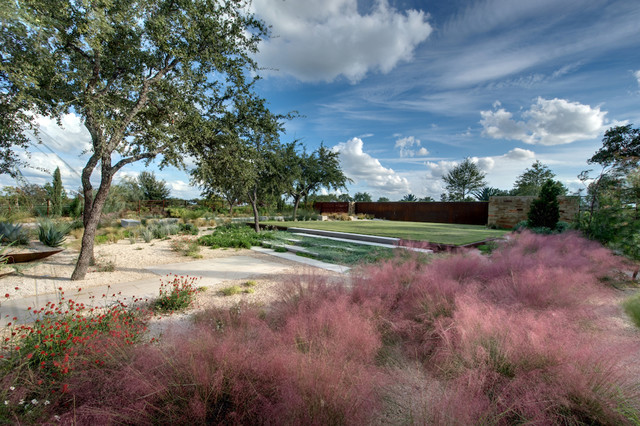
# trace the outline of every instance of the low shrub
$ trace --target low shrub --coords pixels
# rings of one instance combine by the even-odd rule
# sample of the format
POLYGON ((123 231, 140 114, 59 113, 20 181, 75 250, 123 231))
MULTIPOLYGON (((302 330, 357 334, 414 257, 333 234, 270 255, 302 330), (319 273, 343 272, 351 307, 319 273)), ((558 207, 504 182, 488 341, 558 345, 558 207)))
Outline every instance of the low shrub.
POLYGON ((235 285, 234 286, 230 286, 222 288, 219 292, 224 296, 231 296, 237 294, 243 293, 243 289, 239 286, 235 285))
POLYGON ((173 239, 172 238, 170 245, 172 250, 181 254, 184 256, 187 256, 195 258, 200 258, 203 256, 199 254, 200 246, 197 239, 192 238, 188 237, 178 237, 173 239))
POLYGON ((253 246, 260 246, 263 241, 273 239, 275 234, 271 231, 263 231, 257 234, 251 227, 244 225, 232 224, 217 226, 213 233, 199 237, 198 242, 202 245, 209 246, 212 248, 220 248, 224 247, 235 248, 245 248, 249 249, 253 246))
POLYGON ((146 244, 147 243, 151 242, 151 240, 153 240, 154 235, 152 230, 147 227, 144 227, 140 229, 140 235, 146 244))
POLYGON ((176 222, 158 221, 159 222, 154 222, 148 226, 152 233, 154 238, 159 239, 163 239, 169 236, 178 234, 180 231, 180 227, 176 222))
POLYGON ((114 260, 108 260, 104 258, 100 257, 96 257, 92 264, 93 268, 93 271, 98 272, 114 272, 116 269, 116 265, 114 260))
POLYGON ((191 223, 180 223, 179 226, 179 232, 183 234, 196 235, 198 235, 199 232, 198 227, 191 223))
POLYGON ((331 213, 327 215, 330 220, 345 221, 349 221, 351 220, 350 216, 346 213, 331 213))
POLYGON ((172 312, 188 308, 191 304, 198 290, 196 284, 197 278, 186 276, 168 275, 170 282, 161 281, 160 292, 159 298, 153 304, 155 310, 163 312, 172 312))

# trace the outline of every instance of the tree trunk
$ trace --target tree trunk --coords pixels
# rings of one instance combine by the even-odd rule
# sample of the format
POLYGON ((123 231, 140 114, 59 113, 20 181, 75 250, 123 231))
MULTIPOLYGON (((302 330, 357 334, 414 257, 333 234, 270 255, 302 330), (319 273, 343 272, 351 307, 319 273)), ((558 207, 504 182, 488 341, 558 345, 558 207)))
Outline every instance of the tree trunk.
POLYGON ((71 276, 71 280, 81 280, 85 278, 89 265, 94 262, 94 240, 97 229, 103 208, 107 198, 111 181, 111 177, 110 173, 103 170, 102 179, 100 186, 95 198, 92 197, 91 190, 84 188, 85 198, 85 206, 90 205, 90 209, 84 211, 83 221, 85 226, 80 253, 76 266, 71 276), (92 202, 86 203, 86 196, 93 198, 92 202))
POLYGON ((259 233, 260 231, 259 219, 259 215, 257 207, 257 203, 258 199, 257 194, 257 188, 255 188, 250 192, 249 197, 250 203, 251 203, 254 215, 254 228, 255 232, 259 233))
POLYGON ((299 206, 300 200, 300 196, 295 196, 294 198, 295 202, 294 200, 293 220, 296 221, 297 221, 297 211, 299 206))

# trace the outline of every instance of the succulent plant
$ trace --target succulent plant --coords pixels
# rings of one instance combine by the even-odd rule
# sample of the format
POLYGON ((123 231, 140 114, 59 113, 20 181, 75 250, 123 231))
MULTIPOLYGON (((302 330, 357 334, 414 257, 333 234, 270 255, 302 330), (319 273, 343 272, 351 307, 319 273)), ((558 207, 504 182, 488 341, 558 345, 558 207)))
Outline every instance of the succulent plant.
POLYGON ((0 222, 0 241, 4 244, 9 244, 11 243, 19 245, 25 245, 29 243, 29 237, 27 232, 23 230, 22 225, 18 224, 14 224, 9 222, 0 222))
POLYGON ((64 243, 66 239, 66 235, 70 228, 66 225, 57 225, 49 220, 39 223, 39 240, 45 245, 51 247, 60 247, 64 243))

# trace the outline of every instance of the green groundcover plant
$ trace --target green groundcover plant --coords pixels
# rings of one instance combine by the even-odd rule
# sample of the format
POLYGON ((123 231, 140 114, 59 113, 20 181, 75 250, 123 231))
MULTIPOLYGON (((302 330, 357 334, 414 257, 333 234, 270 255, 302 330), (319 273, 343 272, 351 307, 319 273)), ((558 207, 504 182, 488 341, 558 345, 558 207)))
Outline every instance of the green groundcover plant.
POLYGON ((263 241, 273 239, 275 233, 271 231, 265 231, 258 233, 248 226, 237 224, 230 224, 216 227, 213 233, 200 237, 198 240, 200 244, 214 248, 245 248, 249 249, 253 246, 260 246, 263 241))

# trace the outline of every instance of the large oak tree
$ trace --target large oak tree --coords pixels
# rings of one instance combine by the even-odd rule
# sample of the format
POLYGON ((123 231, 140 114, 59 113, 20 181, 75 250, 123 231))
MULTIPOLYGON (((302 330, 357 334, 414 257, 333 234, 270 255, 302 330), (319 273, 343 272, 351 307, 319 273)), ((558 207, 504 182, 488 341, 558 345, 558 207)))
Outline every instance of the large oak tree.
POLYGON ((343 188, 346 189, 346 184, 351 181, 342 171, 339 160, 339 153, 332 151, 321 144, 318 149, 309 154, 304 151, 301 153, 293 153, 293 163, 291 167, 294 171, 293 179, 287 192, 289 196, 293 198, 294 203, 293 218, 297 221, 297 212, 301 199, 310 195, 323 188, 338 190, 343 188))
POLYGON ((250 56, 256 51, 258 40, 266 34, 264 26, 247 12, 247 3, 242 0, 101 0, 88 2, 79 0, 16 0, 3 3, 3 35, 1 50, 2 57, 0 73, 10 84, 11 90, 27 105, 46 105, 54 116, 73 111, 82 117, 91 137, 92 149, 82 173, 82 189, 84 197, 84 232, 81 251, 72 279, 83 279, 93 256, 94 235, 115 173, 128 164, 142 160, 150 161, 160 154, 161 164, 180 165, 185 147, 194 133, 203 131, 197 123, 210 122, 223 113, 227 102, 239 91, 247 89, 245 74, 256 67, 250 56), (100 182, 95 190, 92 180, 96 175, 100 182))
POLYGON ((255 231, 260 231, 258 206, 267 198, 278 197, 285 192, 293 177, 293 172, 289 165, 295 143, 285 144, 280 143, 280 136, 284 131, 283 120, 292 118, 294 114, 281 115, 272 113, 266 106, 264 99, 253 96, 238 96, 220 122, 222 126, 213 125, 215 128, 196 137, 191 147, 196 167, 191 172, 192 182, 199 185, 205 195, 231 193, 248 201, 252 205, 255 231))

